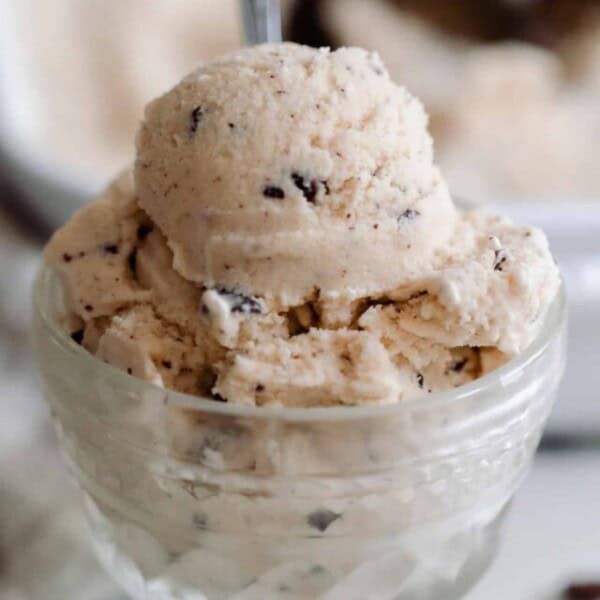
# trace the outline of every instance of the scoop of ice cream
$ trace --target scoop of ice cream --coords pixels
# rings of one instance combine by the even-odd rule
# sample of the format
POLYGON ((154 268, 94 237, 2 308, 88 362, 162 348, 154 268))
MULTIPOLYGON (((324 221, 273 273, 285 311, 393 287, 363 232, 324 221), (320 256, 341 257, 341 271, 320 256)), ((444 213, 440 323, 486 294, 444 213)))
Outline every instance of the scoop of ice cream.
POLYGON ((444 183, 433 163, 432 141, 426 129, 427 118, 420 102, 391 80, 376 54, 353 47, 333 52, 288 44, 245 49, 199 69, 149 106, 137 141, 136 182, 140 204, 165 234, 175 257, 174 267, 184 278, 209 286, 221 286, 272 298, 285 306, 300 304, 318 289, 323 297, 342 295, 353 298, 380 292, 404 282, 409 274, 422 270, 452 233, 456 214, 444 183))
POLYGON ((538 332, 560 283, 544 234, 533 228, 517 226, 493 215, 456 209, 434 164, 426 117, 419 102, 391 81, 376 56, 358 49, 318 50, 285 44, 247 49, 202 68, 149 107, 138 140, 135 187, 128 174, 121 177, 102 197, 80 211, 48 244, 46 258, 62 277, 67 304, 66 326, 74 338, 102 360, 161 386, 231 402, 291 406, 383 404, 408 399, 468 383, 521 352, 538 332))

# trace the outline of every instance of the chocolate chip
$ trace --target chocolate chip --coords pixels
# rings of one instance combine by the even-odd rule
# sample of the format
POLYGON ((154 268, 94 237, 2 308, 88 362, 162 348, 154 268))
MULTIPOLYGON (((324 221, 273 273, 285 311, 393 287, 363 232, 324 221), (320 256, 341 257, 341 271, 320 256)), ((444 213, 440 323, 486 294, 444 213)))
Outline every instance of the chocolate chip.
POLYGON ((591 583, 574 584, 570 585, 565 591, 565 597, 569 600, 596 600, 600 599, 600 583, 591 583))
POLYGON ((321 184, 323 185, 325 191, 325 195, 329 195, 330 193, 330 189, 327 180, 321 180, 321 184))
POLYGON ((206 515, 203 513, 194 513, 192 519, 192 523, 195 528, 203 530, 207 529, 208 520, 206 515))
POLYGON ((103 250, 108 253, 111 254, 115 255, 119 253, 119 246, 116 244, 108 243, 110 244, 106 244, 103 246, 103 250))
POLYGON ((452 371, 458 373, 462 372, 468 361, 468 360, 469 359, 465 358, 464 359, 456 361, 451 367, 452 371))
POLYGON ((252 298, 245 298, 241 303, 236 305, 232 307, 232 312, 237 312, 245 314, 261 314, 262 310, 260 303, 256 300, 252 298))
POLYGON ((212 393, 212 398, 216 401, 224 403, 228 401, 222 396, 218 393, 212 393))
POLYGON ((86 304, 84 307, 84 309, 88 312, 94 311, 93 310, 93 306, 89 304, 86 304))
POLYGON ((286 315, 289 335, 292 337, 306 333, 313 327, 319 326, 320 320, 319 310, 317 302, 309 301, 302 305, 290 308, 286 315))
POLYGON ((68 254, 69 253, 64 253, 62 257, 64 262, 68 263, 71 262, 72 258, 73 258, 72 255, 68 254))
POLYGON ((241 293, 222 287, 220 287, 215 290, 222 296, 224 296, 230 305, 230 309, 232 313, 253 314, 262 314, 262 305, 257 299, 251 296, 247 296, 241 293))
POLYGON ((324 532, 333 522, 342 517, 343 516, 328 509, 321 509, 308 514, 307 521, 308 525, 322 532, 324 532))
POLYGON ((303 176, 295 171, 291 176, 294 183, 297 188, 301 190, 307 202, 314 204, 318 189, 319 182, 316 179, 308 180, 303 176))
POLYGON ((421 291, 415 292, 415 293, 411 295, 408 299, 409 300, 417 299, 424 296, 428 294, 429 293, 425 290, 423 290, 421 291))
POLYGON ((153 231, 153 227, 149 225, 143 224, 137 228, 136 236, 137 234, 137 239, 140 241, 144 241, 151 232, 153 231))
POLYGON ((274 199, 285 199, 285 193, 283 189, 277 186, 271 185, 264 185, 262 192, 263 196, 274 199))
POLYGON ((200 395, 205 397, 211 395, 211 390, 213 389, 216 382, 217 376, 216 372, 211 368, 206 366, 201 368, 198 374, 197 379, 197 387, 200 395))
POLYGON ((422 374, 421 373, 417 373, 417 382, 420 388, 422 389, 424 385, 424 378, 422 374))
POLYGON ((84 335, 84 331, 85 330, 81 329, 71 333, 71 339, 75 341, 77 344, 81 345, 84 335))
POLYGON ((171 369, 172 367, 172 362, 169 360, 163 360, 161 363, 163 367, 167 369, 171 369))
POLYGON ((127 368, 127 374, 132 375, 132 368, 127 368))
POLYGON ((256 393, 260 393, 264 392, 265 388, 265 386, 261 384, 257 384, 255 387, 255 391, 256 393))
POLYGON ((398 223, 401 224, 404 222, 413 220, 420 216, 421 213, 419 211, 412 209, 406 209, 398 218, 398 223))
POLYGON ((229 121, 228 126, 230 129, 234 129, 235 128, 235 124, 231 122, 230 123, 229 121))
POLYGON ((137 261, 137 248, 135 248, 129 255, 127 260, 130 269, 134 274, 136 273, 137 261))
POLYGON ((503 271, 503 266, 507 260, 506 250, 502 248, 495 251, 494 270, 497 271, 503 271))
POLYGON ((199 125, 205 113, 204 108, 200 105, 194 108, 191 113, 190 118, 190 123, 189 127, 192 134, 196 133, 199 125))

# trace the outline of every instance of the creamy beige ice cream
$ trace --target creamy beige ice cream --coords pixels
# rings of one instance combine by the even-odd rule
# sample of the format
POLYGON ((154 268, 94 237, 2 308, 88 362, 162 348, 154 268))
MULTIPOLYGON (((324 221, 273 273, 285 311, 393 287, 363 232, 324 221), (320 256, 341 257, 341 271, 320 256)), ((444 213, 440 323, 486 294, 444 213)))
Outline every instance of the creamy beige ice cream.
POLYGON ((129 373, 170 388, 236 403, 301 406, 395 402, 465 384, 517 354, 534 338, 560 283, 544 234, 534 228, 517 226, 493 215, 457 210, 434 163, 426 116, 420 102, 391 80, 377 55, 360 49, 320 50, 285 44, 255 47, 229 55, 192 73, 172 90, 149 105, 137 141, 135 177, 125 174, 100 198, 79 212, 49 243, 45 257, 63 276, 70 332, 92 353, 129 373))

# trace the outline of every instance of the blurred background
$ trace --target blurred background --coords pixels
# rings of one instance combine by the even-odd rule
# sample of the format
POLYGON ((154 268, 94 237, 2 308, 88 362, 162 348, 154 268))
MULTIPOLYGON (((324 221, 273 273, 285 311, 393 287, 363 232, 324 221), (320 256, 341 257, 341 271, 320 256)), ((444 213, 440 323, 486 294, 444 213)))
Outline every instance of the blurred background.
MULTIPOLYGON (((538 224, 546 229, 565 276, 570 299, 569 367, 560 398, 533 471, 516 501, 497 562, 468 600, 547 600, 565 597, 568 585, 598 581, 599 588, 571 592, 571 598, 600 598, 600 240, 600 0, 282 0, 283 38, 317 46, 361 45, 379 51, 392 76, 422 99, 431 118, 437 158, 456 197, 498 208, 520 220, 538 224)), ((85 542, 85 530, 74 488, 60 464, 49 418, 37 390, 28 341, 29 289, 42 245, 49 233, 133 159, 133 139, 146 102, 169 87, 201 62, 245 43, 238 0, 0 0, 0 600, 125 600, 98 567, 85 542)))

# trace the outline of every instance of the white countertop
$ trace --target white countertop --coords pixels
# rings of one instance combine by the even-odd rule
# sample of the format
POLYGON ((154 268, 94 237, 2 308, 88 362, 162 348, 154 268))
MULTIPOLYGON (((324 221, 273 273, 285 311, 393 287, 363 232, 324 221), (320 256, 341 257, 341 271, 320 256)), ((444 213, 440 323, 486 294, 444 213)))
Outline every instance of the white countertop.
POLYGON ((467 600, 552 600, 561 598, 560 591, 574 580, 600 580, 600 451, 547 452, 538 454, 532 472, 517 495, 505 526, 503 544, 496 561, 488 573, 473 591, 467 600))

